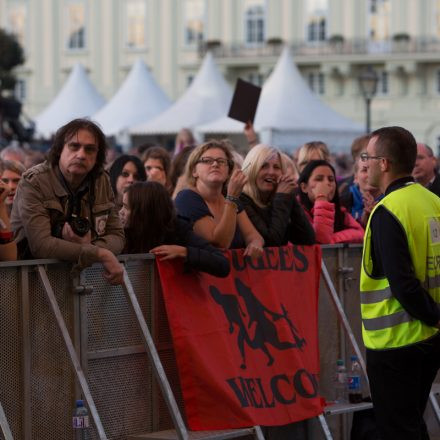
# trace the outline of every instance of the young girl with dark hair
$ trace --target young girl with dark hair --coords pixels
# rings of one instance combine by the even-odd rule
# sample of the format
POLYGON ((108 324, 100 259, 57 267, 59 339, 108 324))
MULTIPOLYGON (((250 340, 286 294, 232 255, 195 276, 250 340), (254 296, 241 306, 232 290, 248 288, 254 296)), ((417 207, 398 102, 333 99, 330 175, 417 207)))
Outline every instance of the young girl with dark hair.
POLYGON ((138 181, 146 181, 146 173, 142 161, 136 156, 124 154, 116 159, 109 170, 111 184, 115 197, 116 208, 119 210, 122 205, 122 198, 124 190, 129 186, 138 181))
POLYGON ((138 182, 126 188, 123 196, 122 207, 119 214, 125 231, 126 240, 125 253, 152 253, 162 260, 181 258, 185 258, 185 265, 197 270, 209 273, 215 276, 224 277, 228 275, 230 270, 228 261, 222 252, 194 233, 189 222, 177 217, 171 197, 165 187, 157 182, 138 182))
POLYGON ((298 180, 299 190, 299 198, 314 228, 317 242, 323 244, 346 243, 361 243, 363 240, 364 231, 361 225, 340 205, 335 172, 334 168, 326 160, 315 160, 308 163, 301 173, 298 180))

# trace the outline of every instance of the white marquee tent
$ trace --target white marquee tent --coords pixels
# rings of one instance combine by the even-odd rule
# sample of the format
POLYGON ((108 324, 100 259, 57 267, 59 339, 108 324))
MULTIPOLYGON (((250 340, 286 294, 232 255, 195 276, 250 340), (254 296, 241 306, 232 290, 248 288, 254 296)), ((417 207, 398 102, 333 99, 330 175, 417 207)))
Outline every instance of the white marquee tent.
POLYGON ((78 63, 73 68, 67 80, 60 91, 57 95, 44 111, 35 118, 36 128, 36 134, 46 138, 51 136, 59 128, 74 118, 89 117, 96 113, 105 103, 104 99, 97 91, 89 79, 83 66, 78 63))
POLYGON ((117 134, 122 131, 149 120, 166 110, 171 104, 171 102, 156 82, 146 66, 142 60, 138 59, 133 66, 126 79, 117 92, 107 104, 93 116, 93 119, 100 124, 105 134, 108 136, 117 134))
POLYGON ((147 134, 169 134, 176 133, 182 128, 188 128, 192 129, 198 125, 214 120, 225 114, 229 107, 232 97, 232 90, 223 77, 217 67, 212 56, 209 52, 205 58, 199 71, 190 86, 180 98, 169 108, 158 116, 143 124, 133 127, 129 132, 134 135, 147 134))
MULTIPOLYGON (((272 144, 290 152, 292 148, 313 140, 321 140, 327 143, 332 150, 340 150, 347 149, 351 144, 352 140, 363 132, 362 126, 341 115, 320 100, 318 96, 310 90, 293 61, 288 49, 285 48, 278 61, 272 73, 266 81, 262 90, 255 120, 255 129, 260 132, 262 142, 272 144)), ((197 132, 205 134, 210 133, 238 133, 243 131, 243 124, 232 120, 223 114, 222 118, 197 127, 197 132)))

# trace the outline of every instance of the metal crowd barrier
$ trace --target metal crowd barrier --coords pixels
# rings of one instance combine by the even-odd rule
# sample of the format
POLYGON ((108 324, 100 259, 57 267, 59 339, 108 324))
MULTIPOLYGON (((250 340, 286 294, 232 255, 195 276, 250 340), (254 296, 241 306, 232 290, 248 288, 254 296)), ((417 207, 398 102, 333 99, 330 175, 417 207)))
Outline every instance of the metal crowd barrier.
MULTIPOLYGON (((71 423, 75 400, 84 397, 88 404, 92 423, 91 439, 125 440, 132 435, 169 429, 173 427, 173 421, 153 375, 153 370, 148 358, 139 325, 122 287, 110 286, 102 276, 102 266, 96 265, 83 271, 79 277, 71 278, 70 265, 53 260, 25 261, 0 263, 0 344, 2 351, 0 358, 0 440, 55 440, 73 438, 71 423), (60 321, 65 322, 64 336, 69 335, 78 365, 72 369, 72 354, 68 349, 59 326, 60 321), (77 373, 83 371, 86 388, 77 373), (48 290, 53 292, 52 302, 48 290)), ((179 406, 182 410, 182 401, 173 349, 153 256, 148 254, 121 256, 140 308, 153 337, 157 351, 179 406)), ((361 246, 323 246, 323 259, 329 275, 338 294, 357 342, 362 347, 358 288, 361 246)), ((341 327, 325 281, 321 279, 319 307, 319 328, 321 367, 320 393, 329 399, 333 397, 333 380, 334 366, 338 357, 348 360, 351 353, 346 335, 341 327)), ((333 438, 346 438, 348 425, 338 417, 327 417, 333 438)), ((309 425, 310 438, 323 438, 322 428, 317 422, 309 425)))

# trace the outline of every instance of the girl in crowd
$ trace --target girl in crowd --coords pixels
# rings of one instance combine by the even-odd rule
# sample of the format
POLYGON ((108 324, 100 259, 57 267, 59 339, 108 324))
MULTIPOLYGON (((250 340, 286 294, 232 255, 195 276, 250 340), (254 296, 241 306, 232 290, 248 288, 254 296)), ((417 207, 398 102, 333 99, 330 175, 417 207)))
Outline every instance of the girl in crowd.
POLYGON ((171 188, 169 177, 171 160, 169 153, 165 149, 157 146, 148 148, 143 154, 141 159, 144 165, 148 181, 156 181, 160 183, 170 190, 171 188))
POLYGON ((122 205, 122 199, 124 190, 129 186, 138 181, 146 181, 146 175, 144 167, 141 161, 138 157, 131 155, 122 155, 114 161, 109 171, 111 183, 115 197, 115 204, 118 211, 122 205))
POLYGON ((330 153, 328 147, 324 142, 320 141, 313 141, 304 144, 298 151, 297 158, 298 169, 300 173, 309 162, 313 160, 324 160, 328 162, 330 161, 330 153))
POLYGON ((3 160, 1 169, 0 174, 0 179, 7 187, 9 191, 7 196, 4 202, 7 207, 9 216, 11 212, 16 190, 22 174, 24 173, 25 169, 24 165, 22 163, 12 160, 3 160))
POLYGON ((186 177, 188 188, 183 190, 176 196, 175 203, 179 214, 191 220, 194 224, 194 231, 218 248, 246 248, 244 254, 254 258, 261 256, 264 241, 251 222, 242 207, 239 198, 247 179, 240 169, 233 170, 234 164, 230 148, 227 142, 212 140, 198 146, 191 154, 188 160, 186 170, 186 177), (226 185, 226 198, 223 194, 223 190, 226 185))
POLYGON ((185 258, 185 264, 194 269, 206 272, 215 276, 224 277, 228 275, 230 270, 228 261, 221 251, 212 246, 207 242, 193 233, 190 223, 178 218, 171 198, 164 186, 157 182, 138 182, 126 188, 123 197, 123 203, 119 214, 125 231, 126 243, 124 253, 142 253, 151 252, 159 258, 164 260, 178 258, 185 258))
MULTIPOLYGON (((10 217, 7 209, 6 201, 10 193, 10 189, 8 185, 0 180, 0 261, 17 260, 17 250, 16 243, 13 239, 13 233, 11 229, 10 221, 10 217)), ((0 161, 0 173, 4 164, 0 161)))
POLYGON ((321 160, 315 160, 308 163, 301 173, 298 182, 300 191, 299 196, 301 202, 307 213, 314 228, 317 242, 322 244, 347 243, 361 243, 363 239, 364 231, 362 227, 344 208, 340 206, 335 173, 334 169, 327 161, 321 160))
POLYGON ((287 170, 287 163, 279 150, 264 144, 259 144, 248 153, 243 164, 243 171, 248 178, 240 198, 251 221, 264 239, 266 246, 281 246, 289 243, 309 245, 315 243, 315 233, 302 208, 294 196, 296 181, 292 173, 287 170))

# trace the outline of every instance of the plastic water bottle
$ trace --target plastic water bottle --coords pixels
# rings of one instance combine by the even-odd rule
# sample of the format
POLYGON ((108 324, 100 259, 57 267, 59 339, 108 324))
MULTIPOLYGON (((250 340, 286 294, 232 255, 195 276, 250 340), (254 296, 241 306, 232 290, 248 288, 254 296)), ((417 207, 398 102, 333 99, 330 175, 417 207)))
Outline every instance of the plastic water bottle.
POLYGON ((77 400, 75 409, 73 413, 73 418, 74 440, 89 440, 89 418, 88 411, 84 404, 83 400, 77 400))
POLYGON ((362 372, 360 364, 357 356, 352 354, 351 359, 351 364, 350 371, 348 375, 348 395, 350 403, 362 403, 362 397, 361 380, 362 372))
POLYGON ((334 383, 335 392, 336 396, 335 401, 337 403, 347 403, 347 393, 348 389, 347 384, 347 371, 343 360, 339 359, 337 361, 334 383))

